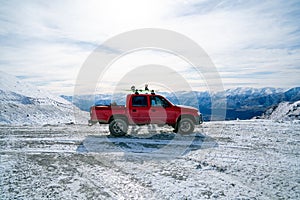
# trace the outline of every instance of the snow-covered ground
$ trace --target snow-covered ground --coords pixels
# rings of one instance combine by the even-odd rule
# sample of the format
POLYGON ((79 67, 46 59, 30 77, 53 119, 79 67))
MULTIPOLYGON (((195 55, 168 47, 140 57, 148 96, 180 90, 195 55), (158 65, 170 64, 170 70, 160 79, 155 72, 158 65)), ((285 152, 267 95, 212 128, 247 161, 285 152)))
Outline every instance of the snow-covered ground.
POLYGON ((194 134, 187 136, 174 135, 171 128, 147 126, 131 129, 128 136, 120 138, 109 137, 107 125, 95 125, 90 127, 82 125, 36 126, 0 126, 0 199, 300 199, 300 166, 299 157, 300 125, 299 121, 281 123, 265 120, 210 122, 196 129, 194 134))

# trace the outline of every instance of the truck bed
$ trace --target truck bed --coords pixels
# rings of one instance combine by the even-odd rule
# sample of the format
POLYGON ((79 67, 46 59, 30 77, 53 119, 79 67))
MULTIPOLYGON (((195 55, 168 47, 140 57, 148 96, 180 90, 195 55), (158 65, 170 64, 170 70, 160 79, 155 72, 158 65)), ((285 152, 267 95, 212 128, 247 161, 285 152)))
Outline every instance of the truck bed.
POLYGON ((125 115, 126 113, 126 109, 125 105, 101 105, 97 106, 93 106, 90 111, 91 117, 90 123, 98 122, 103 123, 108 123, 111 116, 114 115, 120 115, 118 114, 125 115), (100 111, 102 112, 99 112, 100 111))

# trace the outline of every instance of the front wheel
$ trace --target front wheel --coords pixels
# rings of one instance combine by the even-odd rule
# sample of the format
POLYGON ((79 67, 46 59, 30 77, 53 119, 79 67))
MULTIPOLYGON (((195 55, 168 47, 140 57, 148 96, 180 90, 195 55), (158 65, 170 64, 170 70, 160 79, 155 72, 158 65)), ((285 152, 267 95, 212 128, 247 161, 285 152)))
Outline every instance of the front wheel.
POLYGON ((184 118, 180 120, 176 125, 175 132, 177 132, 181 134, 189 134, 193 132, 195 127, 195 126, 192 120, 188 118, 184 118))
POLYGON ((122 136, 126 135, 126 134, 128 130, 128 125, 126 121, 122 119, 114 119, 110 122, 109 126, 109 130, 111 134, 111 135, 119 137, 122 136))

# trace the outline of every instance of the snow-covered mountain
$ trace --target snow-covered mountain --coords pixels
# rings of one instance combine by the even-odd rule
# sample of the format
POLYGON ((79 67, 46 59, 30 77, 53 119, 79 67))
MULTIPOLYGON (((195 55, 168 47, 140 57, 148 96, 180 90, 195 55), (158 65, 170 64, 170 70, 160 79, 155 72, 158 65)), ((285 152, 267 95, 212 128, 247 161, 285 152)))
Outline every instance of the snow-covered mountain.
POLYGON ((0 72, 0 124, 10 124, 14 125, 33 124, 47 124, 70 123, 81 123, 86 122, 88 115, 80 110, 68 101, 60 97, 55 96, 48 92, 40 89, 13 76, 3 72, 0 72))
MULTIPOLYGON (((186 93, 179 93, 175 95, 178 97, 182 96, 181 99, 182 100, 181 104, 194 106, 199 104, 199 109, 204 116, 204 120, 210 120, 211 116, 212 106, 212 99, 215 105, 219 105, 218 107, 226 110, 225 120, 246 119, 250 119, 256 116, 261 116, 267 109, 280 103, 285 101, 290 102, 294 102, 300 100, 300 87, 292 88, 286 91, 284 89, 267 87, 263 88, 250 88, 248 87, 244 88, 240 87, 233 89, 229 89, 223 92, 211 93, 206 91, 202 92, 186 93), (198 101, 199 102, 195 102, 193 97, 196 93, 198 101), (225 100, 227 104, 222 104, 225 100)), ((222 116, 218 116, 221 120, 222 116)), ((176 103, 176 97, 174 100, 176 103)), ((216 115, 215 118, 218 118, 216 115)))
POLYGON ((231 89, 227 89, 225 92, 227 96, 252 96, 252 97, 256 96, 269 95, 277 93, 284 92, 284 89, 280 88, 276 88, 268 87, 260 88, 242 87, 236 87, 238 88, 231 89))
MULTIPOLYGON (((202 113, 205 121, 211 120, 212 104, 212 98, 215 105, 220 105, 221 109, 226 109, 226 113, 225 120, 246 119, 250 119, 256 116, 260 116, 269 108, 283 102, 294 102, 300 100, 300 87, 292 88, 286 91, 284 89, 267 87, 263 88, 258 88, 241 87, 233 89, 229 89, 223 92, 211 92, 205 91, 201 92, 197 91, 189 92, 183 91, 174 93, 158 92, 176 104, 180 104, 198 107, 202 113), (223 103, 225 99, 226 104, 223 103)), ((115 101, 120 105, 125 104, 126 94, 114 94, 114 96, 106 94, 93 95, 77 96, 75 99, 70 96, 62 96, 67 100, 71 101, 82 110, 89 111, 90 106, 97 104, 109 104, 110 101, 115 101)), ((214 116, 215 119, 224 119, 224 116, 214 116)))
POLYGON ((300 101, 297 101, 293 103, 287 102, 282 102, 278 105, 272 107, 265 112, 262 118, 274 120, 286 121, 295 120, 300 120, 300 101))

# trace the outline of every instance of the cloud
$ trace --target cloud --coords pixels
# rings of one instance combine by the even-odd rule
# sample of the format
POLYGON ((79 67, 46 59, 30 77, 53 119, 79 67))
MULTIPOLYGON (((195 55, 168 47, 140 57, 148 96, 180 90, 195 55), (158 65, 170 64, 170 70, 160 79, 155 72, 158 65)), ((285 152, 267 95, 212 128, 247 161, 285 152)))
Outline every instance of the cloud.
MULTIPOLYGON (((89 55, 99 44, 117 34, 134 29, 151 27, 169 29, 183 34, 195 41, 204 48, 215 64, 221 76, 225 87, 236 87, 243 85, 258 87, 268 86, 281 87, 289 87, 298 86, 300 39, 299 11, 300 5, 297 1, 234 1, 222 0, 150 1, 98 1, 94 0, 84 1, 75 0, 59 1, 12 1, 1 1, 0 14, 0 65, 2 70, 37 84, 56 93, 72 93, 72 86, 82 65, 89 55)), ((172 56, 156 52, 146 51, 140 54, 130 55, 114 64, 107 75, 105 82, 107 88, 115 85, 118 78, 135 66, 146 64, 160 64, 174 67, 198 89, 197 84, 203 86, 202 80, 198 82, 192 72, 186 71, 190 66, 186 63, 172 56)), ((108 47, 102 50, 113 53, 114 50, 108 47)))
POLYGON ((288 2, 284 1, 269 1, 265 2, 257 1, 252 1, 240 3, 231 1, 202 1, 194 3, 193 2, 186 7, 181 8, 181 14, 178 15, 181 19, 181 24, 185 26, 186 35, 189 35, 204 47, 218 68, 225 85, 237 86, 242 82, 249 82, 249 86, 264 86, 269 85, 277 87, 289 87, 297 85, 295 75, 300 72, 294 68, 293 70, 284 70, 291 66, 299 66, 299 43, 300 39, 299 28, 297 21, 299 17, 299 3, 292 1, 288 2), (286 81, 288 73, 294 82, 290 80, 286 81))

